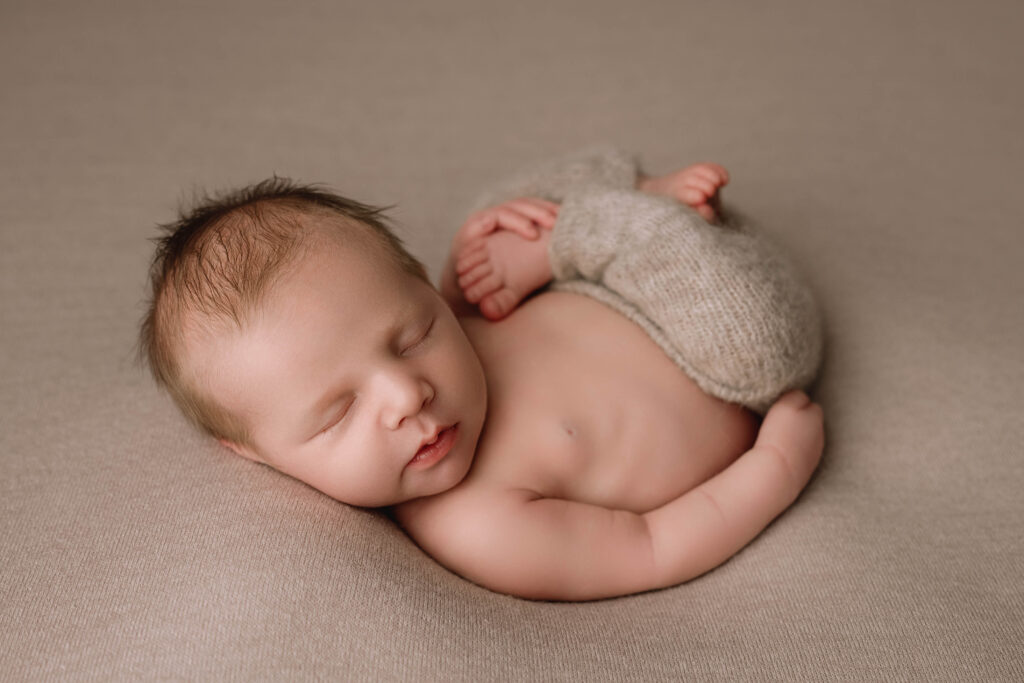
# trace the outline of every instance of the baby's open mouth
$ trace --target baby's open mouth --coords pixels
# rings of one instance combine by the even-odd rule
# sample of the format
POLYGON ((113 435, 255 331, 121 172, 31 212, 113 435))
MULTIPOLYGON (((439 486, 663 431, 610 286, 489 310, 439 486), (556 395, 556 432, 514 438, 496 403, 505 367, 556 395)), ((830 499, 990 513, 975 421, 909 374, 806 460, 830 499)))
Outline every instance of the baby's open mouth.
POLYGON ((439 432, 433 443, 424 444, 406 466, 420 469, 425 469, 440 461, 450 450, 458 433, 458 423, 439 432))

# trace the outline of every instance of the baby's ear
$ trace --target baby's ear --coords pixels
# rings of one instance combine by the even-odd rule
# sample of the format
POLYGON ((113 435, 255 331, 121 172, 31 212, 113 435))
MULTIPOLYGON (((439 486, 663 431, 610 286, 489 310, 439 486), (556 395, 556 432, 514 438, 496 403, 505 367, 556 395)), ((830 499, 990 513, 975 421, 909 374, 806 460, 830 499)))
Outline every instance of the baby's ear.
POLYGON ((260 463, 264 463, 264 460, 256 453, 251 449, 247 447, 228 440, 223 438, 217 438, 218 442, 240 456, 260 463))

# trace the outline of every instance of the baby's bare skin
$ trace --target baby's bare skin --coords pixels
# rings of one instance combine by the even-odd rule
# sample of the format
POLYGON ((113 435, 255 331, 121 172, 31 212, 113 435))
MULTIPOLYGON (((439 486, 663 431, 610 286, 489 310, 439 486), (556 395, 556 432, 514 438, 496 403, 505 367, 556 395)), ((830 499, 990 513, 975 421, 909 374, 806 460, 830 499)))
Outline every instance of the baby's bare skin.
MULTIPOLYGON (((396 518, 426 551, 459 574, 493 589, 533 598, 578 600, 620 595, 680 583, 719 565, 746 544, 795 499, 819 461, 823 444, 822 411, 801 392, 790 392, 773 407, 761 425, 754 414, 706 394, 669 359, 641 328, 597 301, 572 293, 546 292, 526 298, 551 278, 546 249, 557 208, 535 201, 488 224, 486 215, 473 226, 493 229, 457 243, 441 286, 483 365, 488 387, 488 413, 471 470, 462 482, 445 493, 401 503, 394 510, 396 518), (521 236, 539 228, 538 240, 521 236), (471 315, 476 302, 485 318, 471 315)), ((722 167, 699 165, 660 178, 640 180, 639 190, 667 192, 712 219, 718 190, 729 178, 722 167)))
MULTIPOLYGON (((546 247, 557 225, 558 205, 538 198, 520 198, 472 214, 457 236, 439 290, 377 239, 333 211, 289 209, 289 217, 303 233, 303 245, 274 278, 242 325, 211 323, 201 311, 188 311, 181 323, 182 371, 212 402, 247 428, 244 441, 220 440, 229 450, 293 477, 346 504, 390 510, 415 541, 448 569, 493 590, 530 598, 584 600, 629 594, 682 583, 719 565, 747 544, 797 497, 819 461, 824 441, 822 411, 801 392, 790 392, 777 401, 760 424, 753 413, 705 394, 638 325, 594 299, 566 292, 534 292, 552 277, 546 247)), ((729 180, 724 168, 701 163, 666 176, 639 179, 638 190, 669 194, 713 220, 719 188, 729 180)))
POLYGON ((641 328, 606 306, 590 298, 571 293, 547 292, 532 298, 498 324, 478 318, 462 318, 463 327, 480 356, 488 383, 489 409, 473 468, 464 485, 526 490, 540 497, 564 499, 643 514, 672 500, 723 469, 754 442, 759 420, 746 410, 708 396, 674 364, 641 328))
POLYGON ((821 410, 800 392, 792 392, 775 405, 760 428, 753 414, 707 395, 679 370, 639 327, 598 302, 572 293, 546 292, 532 298, 499 323, 462 317, 463 327, 480 356, 488 382, 488 412, 471 471, 462 482, 445 493, 396 505, 394 516, 416 542, 441 563, 465 577, 494 590, 535 599, 582 600, 616 596, 678 584, 716 567, 744 546, 797 497, 820 458, 823 442, 821 410), (572 331, 582 324, 594 335, 582 337, 572 331))

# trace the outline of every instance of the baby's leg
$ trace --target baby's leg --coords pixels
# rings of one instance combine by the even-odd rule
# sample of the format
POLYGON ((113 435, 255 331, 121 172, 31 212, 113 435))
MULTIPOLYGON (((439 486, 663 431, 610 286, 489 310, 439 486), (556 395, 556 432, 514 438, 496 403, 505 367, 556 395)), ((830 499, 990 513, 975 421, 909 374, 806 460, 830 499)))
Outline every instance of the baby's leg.
POLYGON ((692 210, 668 198, 654 197, 635 191, 603 190, 572 193, 562 203, 549 252, 555 281, 551 289, 584 294, 608 304, 644 328, 665 351, 705 391, 724 400, 742 404, 762 414, 781 393, 808 385, 817 370, 822 344, 819 315, 813 297, 782 253, 757 233, 740 224, 736 216, 725 216, 724 226, 711 225, 692 210))
MULTIPOLYGON (((513 232, 501 230, 479 237, 465 245, 456 255, 456 271, 459 276, 458 283, 466 300, 478 306, 486 318, 493 320, 504 318, 529 294, 547 283, 553 278, 546 248, 550 242, 550 232, 542 229, 540 239, 532 242, 513 232)), ((675 198, 695 210, 709 222, 717 218, 716 209, 719 205, 719 189, 728 183, 729 176, 724 168, 717 164, 699 163, 663 176, 641 178, 636 185, 641 191, 675 198)))

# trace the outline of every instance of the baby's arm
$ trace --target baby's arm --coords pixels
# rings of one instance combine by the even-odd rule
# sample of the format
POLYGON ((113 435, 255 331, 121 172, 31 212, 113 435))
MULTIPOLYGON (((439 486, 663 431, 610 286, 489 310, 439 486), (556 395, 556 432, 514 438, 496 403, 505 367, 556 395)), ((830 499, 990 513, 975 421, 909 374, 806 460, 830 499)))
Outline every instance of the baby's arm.
POLYGON ((436 559, 464 577, 493 590, 534 599, 561 600, 591 600, 623 595, 680 584, 717 567, 745 546, 798 497, 819 462, 824 443, 822 410, 797 390, 781 398, 767 414, 754 447, 712 479, 661 507, 644 514, 559 499, 544 498, 522 491, 502 497, 483 490, 470 515, 463 509, 450 509, 445 519, 433 519, 421 529, 409 529, 419 544, 436 559))
POLYGON ((759 534, 772 520, 792 504, 806 485, 819 463, 824 447, 823 410, 801 391, 793 391, 786 394, 771 407, 765 417, 753 448, 720 473, 681 497, 645 515, 654 546, 658 586, 665 586, 697 576, 717 566, 737 552, 759 534))

